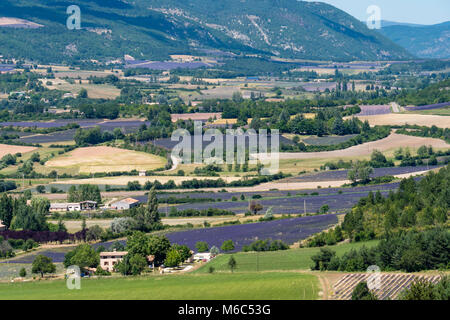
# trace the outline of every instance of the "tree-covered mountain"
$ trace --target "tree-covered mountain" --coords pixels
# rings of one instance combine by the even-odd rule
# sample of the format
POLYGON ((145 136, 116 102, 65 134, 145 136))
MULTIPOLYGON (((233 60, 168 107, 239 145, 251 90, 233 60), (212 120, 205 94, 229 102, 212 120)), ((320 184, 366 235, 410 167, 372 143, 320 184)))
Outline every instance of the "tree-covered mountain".
POLYGON ((383 26, 380 32, 387 37, 399 45, 407 49, 411 53, 422 58, 450 58, 450 22, 443 23, 429 26, 425 25, 396 25, 394 24, 383 26))
POLYGON ((118 0, 1 0, 0 5, 0 17, 11 17, 28 20, 43 26, 38 28, 12 28, 0 27, 0 55, 31 59, 42 62, 73 62, 92 59, 103 60, 119 58, 128 53, 138 59, 166 59, 169 54, 194 54, 209 49, 229 51, 239 54, 257 54, 280 57, 325 60, 389 60, 406 59, 412 57, 408 52, 346 13, 332 6, 322 3, 291 0, 230 0, 225 2, 209 0, 136 0, 132 1, 118 0), (81 30, 67 30, 66 23, 68 16, 66 10, 69 5, 78 5, 81 9, 81 30))

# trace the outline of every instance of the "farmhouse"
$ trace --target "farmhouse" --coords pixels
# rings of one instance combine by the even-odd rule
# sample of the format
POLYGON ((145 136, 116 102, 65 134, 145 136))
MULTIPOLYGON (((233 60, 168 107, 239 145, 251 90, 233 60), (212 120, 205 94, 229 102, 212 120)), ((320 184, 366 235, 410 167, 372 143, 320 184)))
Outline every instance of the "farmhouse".
POLYGON ((114 266, 119 262, 122 261, 123 257, 129 252, 123 251, 114 251, 112 252, 101 252, 100 255, 100 265, 103 270, 112 271, 114 270, 114 266))
POLYGON ((136 199, 132 198, 127 198, 116 202, 111 203, 110 205, 111 209, 120 210, 126 210, 130 209, 139 205, 140 201, 136 199))

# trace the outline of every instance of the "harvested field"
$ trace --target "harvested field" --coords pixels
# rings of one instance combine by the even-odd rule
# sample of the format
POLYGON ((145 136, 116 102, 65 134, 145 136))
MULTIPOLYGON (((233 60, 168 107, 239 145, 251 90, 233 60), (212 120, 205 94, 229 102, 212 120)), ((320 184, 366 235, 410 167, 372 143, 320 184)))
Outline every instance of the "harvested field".
POLYGON ((201 120, 206 121, 211 118, 221 119, 222 115, 221 113, 189 113, 185 114, 171 114, 172 123, 173 122, 175 122, 179 120, 194 120, 192 121, 201 120))
POLYGON ((38 149, 39 148, 34 147, 22 146, 10 145, 0 144, 0 158, 8 154, 12 154, 13 155, 17 153, 26 153, 34 151, 38 149))
POLYGON ((376 150, 383 152, 395 149, 401 147, 403 148, 408 147, 412 150, 418 149, 421 145, 432 146, 436 149, 445 149, 450 148, 450 145, 444 141, 439 139, 418 137, 403 135, 394 133, 384 139, 355 146, 342 150, 320 152, 300 153, 280 153, 280 159, 326 159, 330 161, 334 158, 344 159, 345 158, 353 158, 363 156, 370 156, 373 151, 376 150))
POLYGON ((77 149, 69 153, 48 161, 45 165, 48 168, 60 169, 73 168, 77 169, 79 173, 112 172, 119 171, 144 170, 152 170, 163 167, 167 160, 158 156, 146 153, 116 148, 102 146, 100 147, 90 147, 77 149))
POLYGON ((441 128, 450 128, 450 119, 449 117, 434 115, 412 114, 399 114, 385 114, 369 116, 356 116, 362 121, 368 120, 371 126, 380 125, 405 125, 405 124, 426 126, 431 127, 429 126, 435 125, 441 128))
POLYGON ((98 99, 114 99, 120 95, 120 89, 119 89, 112 85, 106 84, 81 84, 77 83, 71 84, 64 80, 60 79, 53 79, 49 81, 53 84, 47 86, 46 81, 42 81, 43 85, 47 88, 51 90, 57 90, 68 91, 77 96, 81 89, 87 89, 89 98, 98 99))

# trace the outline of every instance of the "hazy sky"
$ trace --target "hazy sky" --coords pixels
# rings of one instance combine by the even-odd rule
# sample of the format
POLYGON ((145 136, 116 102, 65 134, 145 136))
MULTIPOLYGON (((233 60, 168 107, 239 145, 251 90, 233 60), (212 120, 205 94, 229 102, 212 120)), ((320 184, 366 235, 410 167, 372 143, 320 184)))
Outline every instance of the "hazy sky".
POLYGON ((367 8, 371 5, 376 5, 380 7, 381 11, 381 19, 384 20, 422 24, 435 24, 448 21, 450 20, 450 0, 319 0, 319 2, 325 2, 335 6, 338 8, 343 10, 357 18, 365 22, 368 16, 366 12, 367 8))

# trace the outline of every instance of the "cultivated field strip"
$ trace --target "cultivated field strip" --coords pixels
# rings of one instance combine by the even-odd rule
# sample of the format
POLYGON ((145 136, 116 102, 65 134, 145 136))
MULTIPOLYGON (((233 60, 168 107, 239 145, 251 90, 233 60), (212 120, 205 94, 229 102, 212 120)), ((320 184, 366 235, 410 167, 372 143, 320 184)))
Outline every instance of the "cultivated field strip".
MULTIPOLYGON (((415 274, 383 273, 380 276, 380 287, 373 290, 374 292, 380 300, 391 299, 396 299, 403 290, 410 287, 413 282, 417 280, 425 280, 436 284, 440 279, 440 275, 419 275, 415 274)), ((373 281, 375 274, 373 273, 356 273, 352 274, 346 274, 333 285, 333 300, 350 300, 354 289, 361 282, 370 280, 371 275, 373 281)))

